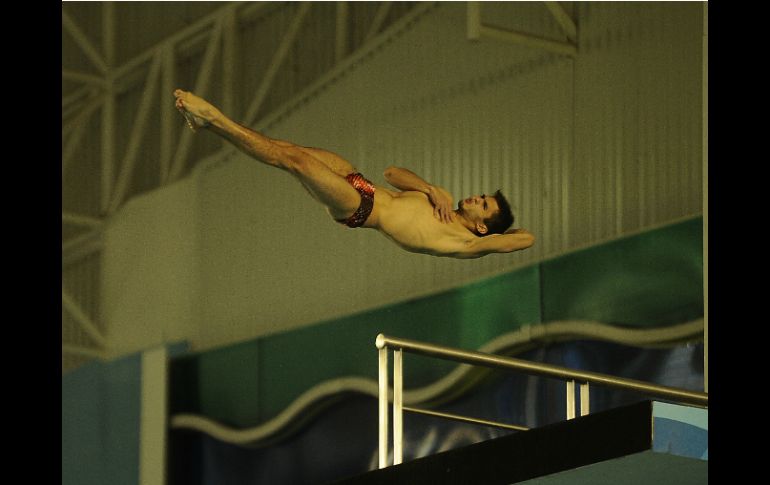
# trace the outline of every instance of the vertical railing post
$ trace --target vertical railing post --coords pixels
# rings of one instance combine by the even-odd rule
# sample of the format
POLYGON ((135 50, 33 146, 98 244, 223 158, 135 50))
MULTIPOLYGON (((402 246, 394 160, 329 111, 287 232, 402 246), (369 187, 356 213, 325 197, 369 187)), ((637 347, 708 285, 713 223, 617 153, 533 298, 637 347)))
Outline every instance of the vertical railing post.
POLYGON ((566 420, 575 419, 575 380, 568 380, 566 383, 566 420))
POLYGON ((393 465, 402 463, 403 453, 403 422, 402 418, 403 410, 403 395, 402 391, 403 387, 402 360, 403 352, 402 348, 394 351, 394 386, 393 409, 394 455, 393 465))
POLYGON ((379 469, 387 467, 388 449, 388 351, 387 347, 380 347, 378 338, 379 356, 379 469))
POLYGON ((581 383, 580 388, 580 415, 583 416, 588 415, 590 411, 589 404, 589 382, 584 382, 586 383, 581 383))

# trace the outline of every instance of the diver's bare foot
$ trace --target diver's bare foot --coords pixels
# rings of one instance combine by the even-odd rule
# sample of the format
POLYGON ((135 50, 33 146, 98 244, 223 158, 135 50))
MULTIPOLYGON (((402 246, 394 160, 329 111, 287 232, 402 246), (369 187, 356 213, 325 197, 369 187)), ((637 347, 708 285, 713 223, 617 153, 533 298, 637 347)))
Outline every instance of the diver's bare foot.
POLYGON ((173 92, 176 98, 175 105, 180 112, 184 117, 188 125, 193 132, 197 131, 197 128, 208 126, 220 112, 217 109, 205 100, 189 92, 178 89, 173 92))

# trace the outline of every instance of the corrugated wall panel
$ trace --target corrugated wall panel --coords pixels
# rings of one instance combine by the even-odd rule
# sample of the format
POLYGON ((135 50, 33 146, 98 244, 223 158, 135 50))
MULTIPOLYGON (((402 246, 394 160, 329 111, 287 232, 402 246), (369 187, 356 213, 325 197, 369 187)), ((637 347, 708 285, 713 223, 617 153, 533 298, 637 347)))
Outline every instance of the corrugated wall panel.
POLYGON ((576 75, 576 136, 575 189, 586 197, 575 197, 572 215, 578 224, 575 230, 575 243, 582 244, 615 236, 647 226, 700 212, 700 153, 699 128, 701 121, 696 97, 700 95, 700 49, 697 45, 701 12, 698 4, 624 3, 578 3, 581 47, 576 75))
MULTIPOLYGON (((681 95, 692 87, 698 73, 676 68, 685 54, 696 58, 699 51, 686 46, 672 53, 670 48, 686 39, 698 43, 698 28, 682 29, 684 17, 690 18, 689 27, 698 27, 697 7, 629 3, 625 4, 578 4, 581 50, 576 62, 523 47, 497 61, 502 65, 510 64, 509 80, 495 90, 496 74, 481 72, 465 83, 445 83, 427 96, 442 98, 443 104, 436 109, 400 110, 401 105, 420 106, 419 102, 396 102, 387 136, 374 125, 364 131, 398 146, 383 156, 411 162, 417 171, 459 196, 494 189, 488 186, 491 175, 485 172, 492 147, 505 147, 497 158, 496 172, 510 196, 520 224, 537 232, 539 244, 519 257, 520 262, 533 261, 577 247, 694 213, 684 199, 699 200, 699 178, 693 174, 693 184, 683 187, 680 182, 688 164, 698 160, 682 160, 684 145, 699 145, 689 124, 698 122, 698 111, 682 106, 681 95), (413 137, 421 137, 425 140, 413 149, 413 137), (436 157, 426 156, 425 147, 438 153, 436 157), (682 110, 690 112, 688 121, 683 120, 682 110), (422 126, 415 130, 414 119, 422 126)), ((497 24, 559 38, 560 32, 542 3, 484 6, 484 16, 500 17, 504 9, 516 9, 515 15, 497 24)), ((468 280, 500 268, 493 262, 480 262, 471 269, 436 259, 436 279, 445 283, 450 279, 468 280)), ((433 14, 451 16, 450 9, 463 11, 463 6, 443 6, 433 14)), ((366 100, 351 98, 350 103, 364 108, 366 100)), ((420 93, 424 86, 417 81, 413 91, 420 93)), ((379 147, 383 142, 369 139, 366 143, 379 147)))

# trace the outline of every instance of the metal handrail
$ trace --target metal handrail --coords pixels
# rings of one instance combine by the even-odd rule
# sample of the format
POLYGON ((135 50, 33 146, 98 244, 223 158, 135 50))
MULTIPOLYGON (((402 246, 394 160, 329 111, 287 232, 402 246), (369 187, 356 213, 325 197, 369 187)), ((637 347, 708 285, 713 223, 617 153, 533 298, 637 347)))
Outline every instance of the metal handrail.
POLYGON ((679 402, 708 407, 708 393, 693 391, 587 371, 576 370, 564 367, 474 351, 469 351, 379 334, 376 339, 376 346, 379 350, 379 468, 387 467, 388 441, 388 360, 387 351, 390 347, 394 352, 393 422, 394 444, 394 465, 402 462, 403 411, 413 412, 468 422, 512 429, 527 430, 523 427, 403 406, 403 386, 402 351, 491 368, 522 371, 527 374, 567 380, 567 419, 574 419, 576 407, 574 387, 576 382, 580 384, 580 411, 582 416, 589 413, 589 384, 593 384, 634 391, 679 402))

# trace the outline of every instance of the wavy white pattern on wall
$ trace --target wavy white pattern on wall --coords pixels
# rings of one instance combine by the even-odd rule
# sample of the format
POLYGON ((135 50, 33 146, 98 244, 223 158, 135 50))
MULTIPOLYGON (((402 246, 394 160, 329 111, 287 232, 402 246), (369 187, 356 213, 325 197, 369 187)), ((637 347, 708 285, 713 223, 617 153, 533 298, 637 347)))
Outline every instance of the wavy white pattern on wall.
MULTIPOLYGON (((668 346, 687 339, 698 339, 703 331, 703 319, 660 329, 624 329, 596 322, 578 321, 563 321, 525 327, 517 331, 499 336, 480 348, 479 352, 504 355, 511 355, 524 350, 533 344, 549 341, 573 340, 583 338, 596 339, 640 347, 651 346, 668 346)), ((277 435, 298 422, 303 421, 322 401, 346 392, 353 392, 378 397, 378 383, 372 379, 348 376, 323 382, 309 389, 294 401, 276 417, 260 425, 246 429, 235 429, 203 416, 192 414, 178 414, 171 417, 171 428, 176 429, 189 429, 205 433, 223 442, 241 445, 253 445, 277 435)), ((409 406, 428 402, 435 403, 458 397, 458 388, 464 393, 472 389, 474 382, 468 382, 473 366, 461 364, 444 377, 429 385, 419 388, 404 391, 403 404, 409 406)), ((392 402, 392 387, 389 394, 392 402)))

